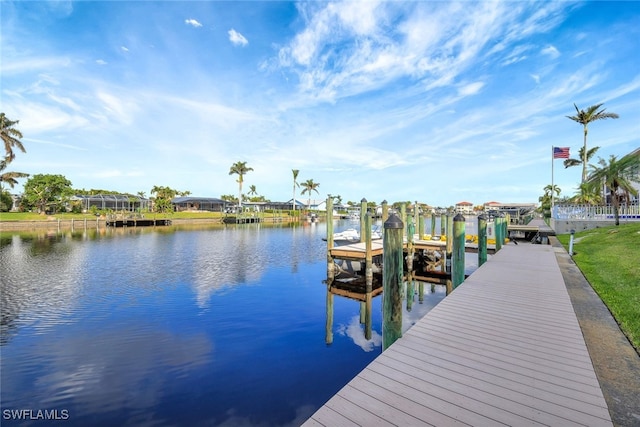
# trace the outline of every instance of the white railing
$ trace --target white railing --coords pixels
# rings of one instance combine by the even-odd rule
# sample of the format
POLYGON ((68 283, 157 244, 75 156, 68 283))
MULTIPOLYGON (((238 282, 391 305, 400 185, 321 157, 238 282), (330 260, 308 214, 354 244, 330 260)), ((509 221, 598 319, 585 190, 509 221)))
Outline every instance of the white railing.
MULTIPOLYGON (((552 214, 552 218, 560 220, 591 220, 595 221, 614 220, 614 209, 612 205, 601 206, 579 205, 555 205, 552 214)), ((640 205, 635 204, 622 206, 618 208, 619 217, 620 221, 640 221, 640 205)))

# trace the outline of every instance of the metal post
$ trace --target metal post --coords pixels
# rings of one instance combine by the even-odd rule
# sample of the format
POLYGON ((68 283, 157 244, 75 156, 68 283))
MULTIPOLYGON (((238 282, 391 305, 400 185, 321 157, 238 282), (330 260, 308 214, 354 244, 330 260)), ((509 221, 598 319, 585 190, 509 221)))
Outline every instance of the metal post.
POLYGON ((570 234, 569 251, 569 255, 572 256, 573 256, 574 253, 573 252, 574 239, 575 231, 576 230, 572 229, 570 231, 571 236, 570 234))
POLYGON ((388 219, 384 224, 383 251, 383 350, 392 345, 396 340, 402 336, 402 284, 403 264, 402 260, 403 252, 403 234, 404 224, 397 215, 391 214, 388 219))

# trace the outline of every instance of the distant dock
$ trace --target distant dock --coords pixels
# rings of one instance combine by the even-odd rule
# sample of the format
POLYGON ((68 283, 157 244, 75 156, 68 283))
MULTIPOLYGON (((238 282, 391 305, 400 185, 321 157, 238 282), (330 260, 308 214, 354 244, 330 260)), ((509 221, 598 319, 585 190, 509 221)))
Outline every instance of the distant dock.
POLYGON ((135 219, 106 219, 106 227, 137 227, 160 226, 164 226, 171 225, 172 221, 169 219, 135 219))

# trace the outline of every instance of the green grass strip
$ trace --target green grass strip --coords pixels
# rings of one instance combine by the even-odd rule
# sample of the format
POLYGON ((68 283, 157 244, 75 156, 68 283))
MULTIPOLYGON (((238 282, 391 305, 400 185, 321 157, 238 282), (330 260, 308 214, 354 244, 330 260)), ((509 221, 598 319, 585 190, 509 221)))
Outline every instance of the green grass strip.
MULTIPOLYGON (((574 254, 573 259, 593 288, 609 309, 625 334, 640 353, 640 222, 583 231, 575 234, 573 250, 574 254)), ((557 236, 560 241, 568 250, 570 234, 557 236)))

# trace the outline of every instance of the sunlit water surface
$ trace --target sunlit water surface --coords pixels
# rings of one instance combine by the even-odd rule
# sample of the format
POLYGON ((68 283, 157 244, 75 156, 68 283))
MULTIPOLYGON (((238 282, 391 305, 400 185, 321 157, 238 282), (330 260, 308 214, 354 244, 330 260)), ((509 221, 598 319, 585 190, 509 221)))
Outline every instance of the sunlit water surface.
MULTIPOLYGON (((2 425, 47 425, 41 420, 9 420, 6 410, 55 410, 67 417, 64 426, 110 425, 153 426, 189 425, 278 426, 299 425, 381 352, 381 297, 373 298, 371 339, 366 339, 360 319, 361 302, 342 297, 333 297, 332 344, 326 345, 327 304, 326 263, 325 223, 291 226, 256 225, 181 229, 166 227, 27 233, 3 232, 0 238, 0 276, 2 280, 1 361, 2 425)), ((405 328, 419 319, 446 295, 443 286, 428 289, 423 303, 414 302, 411 312, 404 312, 405 328)), ((341 221, 334 226, 336 231, 352 225, 341 221)))

